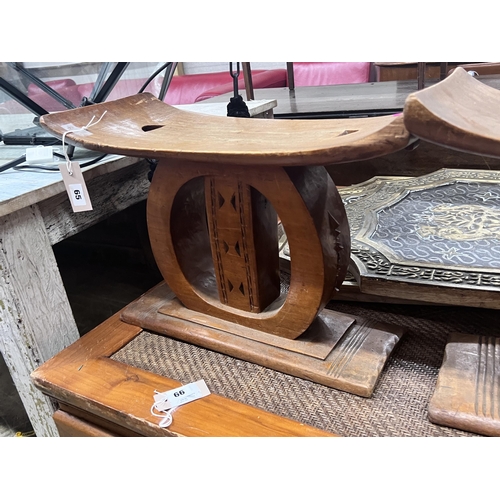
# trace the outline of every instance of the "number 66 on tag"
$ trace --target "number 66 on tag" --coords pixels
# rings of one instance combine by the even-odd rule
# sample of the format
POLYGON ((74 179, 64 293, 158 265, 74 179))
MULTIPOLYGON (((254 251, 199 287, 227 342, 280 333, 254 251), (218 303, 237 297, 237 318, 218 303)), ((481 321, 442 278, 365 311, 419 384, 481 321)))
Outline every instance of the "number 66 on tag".
POLYGON ((154 395, 155 402, 154 407, 159 411, 165 411, 170 409, 187 403, 206 396, 210 394, 210 392, 204 380, 198 380, 200 381, 190 383, 182 386, 176 389, 170 390, 162 393, 158 393, 154 395))

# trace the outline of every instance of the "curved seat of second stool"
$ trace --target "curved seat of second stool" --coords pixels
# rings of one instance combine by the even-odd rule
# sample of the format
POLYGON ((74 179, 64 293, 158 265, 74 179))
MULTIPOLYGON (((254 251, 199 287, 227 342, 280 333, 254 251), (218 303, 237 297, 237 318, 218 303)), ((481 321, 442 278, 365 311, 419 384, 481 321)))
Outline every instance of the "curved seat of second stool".
POLYGON ((426 141, 464 152, 494 157, 500 157, 500 91, 485 84, 475 78, 460 67, 454 70, 452 74, 442 81, 429 87, 409 95, 405 103, 403 116, 405 125, 410 133, 426 141))
POLYGON ((144 93, 113 101, 42 116, 40 120, 41 125, 55 135, 61 137, 66 133, 65 142, 93 150, 130 156, 156 158, 167 158, 235 165, 261 165, 281 167, 322 165, 367 159, 388 154, 406 147, 413 140, 404 125, 402 115, 354 119, 297 120, 260 120, 208 115, 181 110, 164 103, 150 94, 144 93), (94 116, 96 124, 84 130, 94 116))

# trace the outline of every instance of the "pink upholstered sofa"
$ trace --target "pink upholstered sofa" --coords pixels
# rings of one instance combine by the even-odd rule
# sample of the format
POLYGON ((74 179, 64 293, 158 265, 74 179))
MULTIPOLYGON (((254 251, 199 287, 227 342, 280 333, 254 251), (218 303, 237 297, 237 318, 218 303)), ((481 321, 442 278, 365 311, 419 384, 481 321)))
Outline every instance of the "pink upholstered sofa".
POLYGON ((307 86, 321 86, 343 84, 366 83, 371 81, 372 64, 368 62, 293 62, 294 83, 296 87, 307 86))

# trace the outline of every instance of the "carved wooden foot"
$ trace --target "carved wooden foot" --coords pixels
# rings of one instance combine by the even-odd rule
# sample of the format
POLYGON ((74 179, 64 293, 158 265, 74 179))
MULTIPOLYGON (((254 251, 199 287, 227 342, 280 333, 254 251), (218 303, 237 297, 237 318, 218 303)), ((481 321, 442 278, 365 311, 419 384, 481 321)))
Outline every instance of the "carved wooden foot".
POLYGON ((434 423, 489 436, 500 436, 500 338, 455 333, 451 335, 446 348, 444 361, 439 373, 436 389, 429 405, 429 419, 434 423))

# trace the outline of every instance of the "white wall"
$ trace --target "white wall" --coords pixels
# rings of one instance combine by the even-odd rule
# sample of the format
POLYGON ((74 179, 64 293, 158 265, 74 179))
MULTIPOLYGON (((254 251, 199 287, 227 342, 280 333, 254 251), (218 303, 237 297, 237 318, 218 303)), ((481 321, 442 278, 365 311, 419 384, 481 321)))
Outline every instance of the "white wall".
MULTIPOLYGON (((207 73, 229 71, 229 61, 227 62, 183 62, 182 65, 184 70, 184 74, 207 73)), ((286 62, 250 62, 251 69, 271 69, 286 68, 286 62)), ((236 71, 236 63, 233 61, 233 71, 236 71)))

